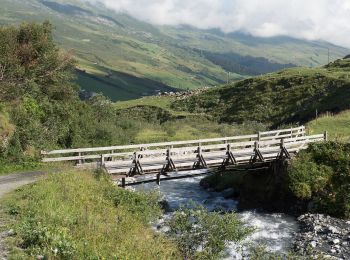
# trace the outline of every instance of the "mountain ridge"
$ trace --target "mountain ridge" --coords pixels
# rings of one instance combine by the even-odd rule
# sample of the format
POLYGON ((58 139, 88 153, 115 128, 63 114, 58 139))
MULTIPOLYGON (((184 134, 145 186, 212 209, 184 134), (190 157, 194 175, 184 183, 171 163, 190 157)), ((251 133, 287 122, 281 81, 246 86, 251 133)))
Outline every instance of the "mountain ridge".
MULTIPOLYGON (((167 87, 161 90, 165 91, 169 87, 180 89, 191 89, 206 86, 214 86, 229 81, 235 81, 245 78, 297 65, 314 66, 327 63, 328 47, 334 57, 344 56, 347 52, 345 48, 337 47, 327 43, 320 43, 308 42, 287 37, 261 38, 251 36, 240 33, 224 34, 214 30, 201 30, 187 26, 172 27, 166 26, 155 26, 138 20, 126 14, 113 12, 100 4, 92 5, 91 3, 74 0, 29 0, 24 2, 17 0, 3 0, 2 7, 0 11, 0 24, 6 25, 26 21, 41 21, 48 18, 56 28, 55 39, 62 49, 74 49, 79 63, 78 68, 93 76, 106 77, 109 71, 116 71, 129 74, 131 78, 144 78, 159 82, 167 87), (225 56, 233 57, 228 62, 220 60, 225 56), (229 79, 227 73, 231 71, 229 79), (243 64, 242 60, 248 63, 243 64)), ((124 85, 115 87, 115 94, 112 96, 105 85, 98 85, 94 87, 95 92, 102 92, 114 100, 125 100, 135 97, 125 94, 122 88, 132 84, 126 80, 124 85)), ((154 95, 159 87, 154 87, 151 91, 147 86, 147 82, 140 82, 138 96, 154 95)))

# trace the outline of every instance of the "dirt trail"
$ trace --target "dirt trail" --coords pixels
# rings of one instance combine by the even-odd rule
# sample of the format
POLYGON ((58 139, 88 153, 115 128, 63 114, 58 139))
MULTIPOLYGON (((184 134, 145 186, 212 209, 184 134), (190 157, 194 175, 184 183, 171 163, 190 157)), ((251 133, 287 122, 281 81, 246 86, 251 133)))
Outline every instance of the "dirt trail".
MULTIPOLYGON (((21 173, 13 174, 5 176, 0 176, 0 201, 1 203, 1 198, 7 193, 20 187, 27 184, 35 182, 37 180, 45 174, 44 172, 29 172, 27 173, 21 173)), ((4 239, 8 236, 8 232, 7 230, 3 232, 0 232, 0 260, 4 260, 8 258, 7 257, 6 247, 4 243, 4 239)), ((2 229, 6 225, 2 219, 0 217, 0 229, 2 229)))
POLYGON ((44 172, 30 172, 26 173, 21 173, 13 174, 5 176, 0 176, 0 198, 5 194, 21 186, 34 182, 39 178, 45 174, 44 172))

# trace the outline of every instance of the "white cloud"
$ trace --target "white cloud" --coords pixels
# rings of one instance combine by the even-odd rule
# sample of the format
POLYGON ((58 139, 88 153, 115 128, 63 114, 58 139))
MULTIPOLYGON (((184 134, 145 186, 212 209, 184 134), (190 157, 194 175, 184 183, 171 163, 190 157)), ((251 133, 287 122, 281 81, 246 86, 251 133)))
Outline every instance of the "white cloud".
POLYGON ((160 25, 171 25, 188 24, 202 29, 219 28, 225 32, 243 31, 258 36, 267 37, 281 35, 285 35, 312 40, 323 40, 348 47, 350 47, 350 0, 89 0, 94 1, 103 2, 106 6, 120 12, 125 12, 138 19, 160 25))

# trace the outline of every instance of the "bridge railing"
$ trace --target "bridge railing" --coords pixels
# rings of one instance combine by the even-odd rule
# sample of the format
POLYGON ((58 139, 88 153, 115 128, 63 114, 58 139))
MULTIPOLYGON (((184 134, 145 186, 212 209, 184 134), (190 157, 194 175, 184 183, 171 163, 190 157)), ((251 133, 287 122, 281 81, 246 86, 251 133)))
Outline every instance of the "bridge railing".
POLYGON ((261 147, 263 145, 272 145, 275 143, 279 143, 281 139, 286 139, 286 144, 288 139, 298 140, 296 138, 305 137, 305 126, 299 126, 301 127, 262 132, 255 134, 229 137, 193 140, 155 143, 145 144, 121 145, 117 146, 88 148, 68 149, 45 151, 41 152, 43 162, 51 162, 76 161, 78 165, 89 163, 105 163, 105 161, 114 160, 131 160, 135 155, 135 153, 142 157, 153 157, 167 154, 170 148, 173 154, 190 154, 194 151, 197 153, 199 147, 205 151, 211 151, 216 149, 221 150, 227 149, 228 143, 232 148, 254 147, 255 142, 259 142, 261 147), (268 144, 269 141, 273 143, 268 144))
POLYGON ((207 166, 223 166, 246 164, 251 163, 258 154, 257 161, 266 162, 276 160, 284 151, 289 158, 290 153, 295 153, 307 147, 309 143, 322 141, 326 138, 324 134, 318 134, 320 135, 303 136, 270 140, 258 141, 233 142, 225 144, 214 144, 203 146, 195 146, 154 150, 148 150, 136 152, 129 158, 122 158, 117 154, 106 154, 104 160, 103 165, 109 174, 116 174, 137 173, 141 174, 154 171, 165 172, 169 172, 182 169, 186 169, 207 168, 207 166), (106 158, 113 158, 113 160, 107 161, 106 158))

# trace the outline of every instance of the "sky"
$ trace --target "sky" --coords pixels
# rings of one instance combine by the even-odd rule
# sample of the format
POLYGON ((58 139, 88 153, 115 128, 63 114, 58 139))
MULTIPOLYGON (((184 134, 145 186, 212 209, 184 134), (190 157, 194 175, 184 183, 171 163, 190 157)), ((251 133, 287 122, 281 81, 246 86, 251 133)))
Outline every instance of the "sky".
POLYGON ((178 25, 187 24, 202 29, 218 28, 227 33, 232 32, 239 31, 251 34, 257 36, 267 37, 285 35, 297 38, 312 40, 322 40, 346 47, 350 48, 350 0, 90 0, 89 1, 102 2, 108 7, 120 12, 125 12, 136 18, 153 24, 162 25, 178 25))

